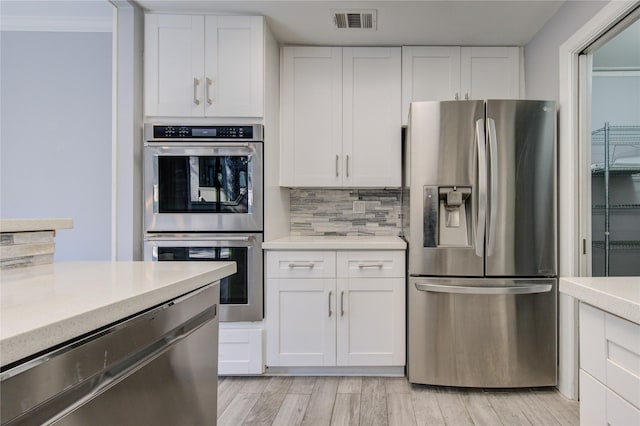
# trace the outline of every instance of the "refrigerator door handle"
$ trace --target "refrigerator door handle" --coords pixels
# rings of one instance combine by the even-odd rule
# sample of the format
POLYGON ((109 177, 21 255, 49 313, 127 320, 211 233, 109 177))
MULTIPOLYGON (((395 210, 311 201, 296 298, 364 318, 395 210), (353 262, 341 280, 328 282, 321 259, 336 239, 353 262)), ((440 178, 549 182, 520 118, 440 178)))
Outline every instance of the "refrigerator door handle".
POLYGON ((551 291, 553 285, 549 284, 537 284, 513 286, 491 286, 487 287, 477 286, 465 286, 425 283, 416 282, 415 286, 417 290, 427 292, 449 293, 462 294, 487 295, 506 295, 543 293, 551 291))
POLYGON ((484 253, 483 254, 485 231, 487 199, 487 165, 485 139, 485 128, 484 119, 480 119, 476 121, 476 135, 478 154, 478 211, 476 228, 475 249, 477 257, 483 257, 484 253))
POLYGON ((497 207, 498 185, 498 174, 497 141, 495 121, 489 117, 487 120, 489 128, 489 146, 490 168, 491 179, 490 192, 491 205, 490 206, 489 224, 487 248, 487 256, 491 256, 493 254, 495 247, 495 243, 497 207))

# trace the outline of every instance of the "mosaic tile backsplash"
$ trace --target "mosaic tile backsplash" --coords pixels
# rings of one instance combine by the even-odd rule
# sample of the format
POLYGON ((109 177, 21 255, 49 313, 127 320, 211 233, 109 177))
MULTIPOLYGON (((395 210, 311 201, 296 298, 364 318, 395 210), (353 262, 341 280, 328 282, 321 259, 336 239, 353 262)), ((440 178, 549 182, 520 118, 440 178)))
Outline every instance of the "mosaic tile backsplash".
POLYGON ((306 236, 315 235, 399 235, 401 231, 401 189, 290 189, 291 235, 302 235, 306 236), (354 213, 354 201, 364 202, 364 213, 354 213))

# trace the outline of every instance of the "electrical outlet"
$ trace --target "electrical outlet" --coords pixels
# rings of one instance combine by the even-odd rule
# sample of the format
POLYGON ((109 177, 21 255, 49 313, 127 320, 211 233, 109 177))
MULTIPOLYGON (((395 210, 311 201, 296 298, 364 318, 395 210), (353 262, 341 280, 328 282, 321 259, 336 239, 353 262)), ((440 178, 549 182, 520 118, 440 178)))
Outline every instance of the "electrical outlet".
POLYGON ((353 214, 365 214, 366 210, 366 205, 365 201, 353 201, 353 214))

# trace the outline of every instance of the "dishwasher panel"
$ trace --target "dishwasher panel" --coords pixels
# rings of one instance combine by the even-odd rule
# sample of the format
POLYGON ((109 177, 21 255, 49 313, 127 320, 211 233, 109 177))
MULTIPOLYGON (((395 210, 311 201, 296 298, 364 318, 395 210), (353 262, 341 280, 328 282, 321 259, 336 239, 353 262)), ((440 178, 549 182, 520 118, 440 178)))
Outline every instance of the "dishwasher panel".
POLYGON ((2 425, 38 425, 42 424, 77 425, 204 424, 215 424, 217 413, 217 365, 219 285, 214 283, 77 340, 1 373, 2 393, 2 425))

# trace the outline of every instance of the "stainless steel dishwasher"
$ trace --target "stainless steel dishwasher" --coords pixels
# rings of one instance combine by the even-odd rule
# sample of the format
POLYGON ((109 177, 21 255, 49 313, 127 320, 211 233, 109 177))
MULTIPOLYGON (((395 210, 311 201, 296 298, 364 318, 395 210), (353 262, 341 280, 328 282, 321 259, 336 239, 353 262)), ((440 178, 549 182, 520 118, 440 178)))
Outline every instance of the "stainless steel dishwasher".
POLYGON ((44 354, 3 371, 0 376, 2 410, 1 425, 39 425, 44 424, 69 425, 215 425, 217 414, 217 370, 219 285, 214 283, 209 285, 71 342, 44 354))

